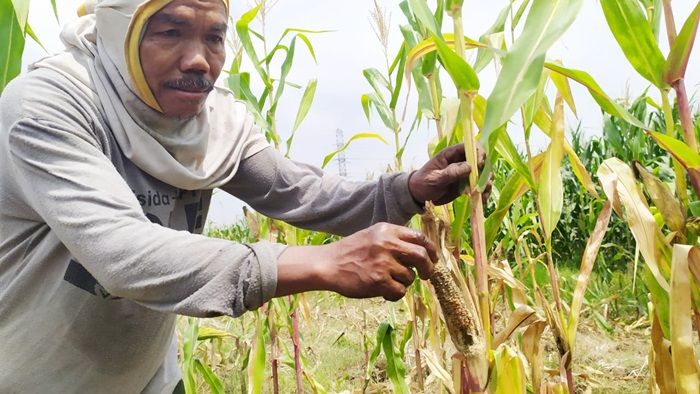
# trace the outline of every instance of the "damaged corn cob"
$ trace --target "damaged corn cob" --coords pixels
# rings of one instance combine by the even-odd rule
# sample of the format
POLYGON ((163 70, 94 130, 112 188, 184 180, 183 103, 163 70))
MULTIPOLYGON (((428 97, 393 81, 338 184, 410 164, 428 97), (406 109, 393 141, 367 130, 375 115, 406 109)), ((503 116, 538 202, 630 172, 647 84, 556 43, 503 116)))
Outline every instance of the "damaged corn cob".
POLYGON ((424 234, 437 246, 439 259, 429 280, 433 287, 443 313, 444 319, 453 342, 458 350, 464 357, 468 372, 468 383, 470 390, 478 392, 483 390, 487 383, 489 366, 483 332, 475 305, 469 294, 464 294, 457 284, 449 267, 450 259, 455 259, 448 248, 448 227, 445 220, 436 215, 435 208, 430 204, 426 204, 426 211, 422 216, 422 227, 424 234))

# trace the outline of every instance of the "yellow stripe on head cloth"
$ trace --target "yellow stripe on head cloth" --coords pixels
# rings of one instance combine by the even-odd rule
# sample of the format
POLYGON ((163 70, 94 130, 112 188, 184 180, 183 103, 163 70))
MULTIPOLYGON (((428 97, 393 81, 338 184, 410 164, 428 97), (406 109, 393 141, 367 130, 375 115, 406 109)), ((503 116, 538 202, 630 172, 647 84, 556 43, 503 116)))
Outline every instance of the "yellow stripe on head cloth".
MULTIPOLYGON (((184 118, 166 116, 157 110, 158 105, 145 81, 138 56, 138 50, 132 53, 129 49, 138 49, 139 42, 149 18, 171 1, 157 0, 98 0, 80 8, 81 17, 65 24, 60 36, 67 50, 34 63, 29 69, 43 68, 50 69, 62 75, 85 93, 99 111, 100 121, 107 125, 124 158, 155 178, 169 185, 184 190, 207 190, 223 186, 233 179, 241 161, 270 146, 243 102, 238 101, 230 91, 217 87, 210 92, 201 110, 192 117, 184 118)), ((222 0, 228 9, 228 0, 222 0)))
MULTIPOLYGON (((94 0, 89 0, 78 8, 78 15, 83 15, 95 12, 97 20, 97 31, 108 54, 112 61, 117 67, 122 77, 129 85, 134 93, 150 107, 159 112, 163 112, 153 93, 148 85, 142 68, 139 49, 141 38, 150 18, 174 0, 102 0, 95 6, 94 0)), ((228 15, 229 9, 229 0, 222 0, 228 15)))

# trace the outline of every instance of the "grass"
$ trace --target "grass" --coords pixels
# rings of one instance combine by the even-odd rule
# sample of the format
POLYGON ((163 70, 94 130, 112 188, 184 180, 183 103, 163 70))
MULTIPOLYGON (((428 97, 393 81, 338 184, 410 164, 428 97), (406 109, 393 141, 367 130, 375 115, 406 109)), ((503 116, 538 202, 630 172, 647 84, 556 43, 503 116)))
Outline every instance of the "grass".
MULTIPOLYGON (((302 349, 307 362, 307 371, 330 393, 361 393, 365 374, 366 356, 363 344, 365 333, 372 339, 380 323, 390 319, 391 308, 395 309, 398 328, 404 327, 404 302, 397 302, 387 309, 387 302, 378 299, 362 300, 353 300, 326 293, 310 293, 306 295, 309 315, 301 318, 302 349)), ((647 391, 648 373, 647 357, 648 347, 648 325, 610 323, 616 326, 613 334, 603 331, 589 319, 584 321, 579 331, 574 362, 574 372, 577 378, 577 393, 641 393, 647 391)), ((215 371, 224 383, 226 392, 236 393, 244 392, 241 378, 246 374, 240 370, 240 362, 244 355, 236 354, 235 339, 229 338, 223 341, 223 356, 208 357, 214 361, 215 371)), ((202 320, 200 324, 226 330, 239 337, 239 341, 252 341, 252 329, 243 327, 254 327, 251 317, 242 317, 243 321, 227 318, 202 320)), ((291 355, 281 354, 279 371, 280 393, 295 391, 294 370, 291 355)), ((391 392, 391 386, 384 371, 385 361, 381 355, 371 375, 372 380, 367 389, 367 393, 378 393, 391 392)), ((545 349, 550 358, 545 360, 547 371, 554 371, 558 363, 552 331, 546 330, 543 338, 545 349)), ((268 351, 264 392, 272 393, 270 360, 268 351)), ((439 383, 428 375, 427 393, 441 392, 439 383)), ((291 340, 287 332, 279 332, 278 340, 286 347, 291 348, 291 340)), ((408 369, 413 371, 414 361, 409 343, 406 360, 408 369)), ((200 353, 212 353, 213 344, 200 345, 200 353)), ((201 392, 208 392, 206 385, 201 387, 201 392)), ((419 392, 413 387, 413 392, 419 392)))

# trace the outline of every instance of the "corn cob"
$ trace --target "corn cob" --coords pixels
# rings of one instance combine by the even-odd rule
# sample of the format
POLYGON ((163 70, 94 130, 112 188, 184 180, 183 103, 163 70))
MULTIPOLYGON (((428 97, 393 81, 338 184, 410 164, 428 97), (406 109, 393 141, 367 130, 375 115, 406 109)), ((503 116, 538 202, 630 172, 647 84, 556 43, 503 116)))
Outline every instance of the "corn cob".
POLYGON ((433 287, 443 313, 445 322, 453 342, 458 351, 463 354, 467 366, 470 390, 475 391, 481 391, 485 388, 488 378, 488 362, 483 332, 474 303, 469 294, 463 294, 456 282, 449 267, 450 259, 455 259, 448 248, 448 238, 447 226, 444 220, 435 215, 434 208, 429 203, 422 217, 423 232, 437 246, 439 260, 436 264, 429 280, 433 287))

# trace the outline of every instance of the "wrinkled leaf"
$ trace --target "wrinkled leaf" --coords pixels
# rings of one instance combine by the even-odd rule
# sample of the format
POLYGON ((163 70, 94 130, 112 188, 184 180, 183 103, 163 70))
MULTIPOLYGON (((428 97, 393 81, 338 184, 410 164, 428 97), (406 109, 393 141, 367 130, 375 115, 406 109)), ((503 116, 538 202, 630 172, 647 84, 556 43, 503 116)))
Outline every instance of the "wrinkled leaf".
POLYGON ((576 332, 584 299, 585 294, 592 271, 601 245, 608 228, 612 211, 612 204, 608 201, 604 206, 597 220, 596 225, 588 241, 583 254, 575 290, 572 299, 571 308, 567 331, 568 339, 572 346, 576 343, 576 332))
POLYGON ((617 213, 626 220, 648 267, 661 288, 668 292, 670 288, 668 282, 661 272, 662 258, 657 242, 660 236, 660 231, 653 216, 649 210, 646 200, 637 186, 632 171, 628 165, 616 158, 606 159, 599 168, 598 175, 608 198, 612 201, 617 213), (624 213, 619 211, 621 205, 626 209, 624 213))

